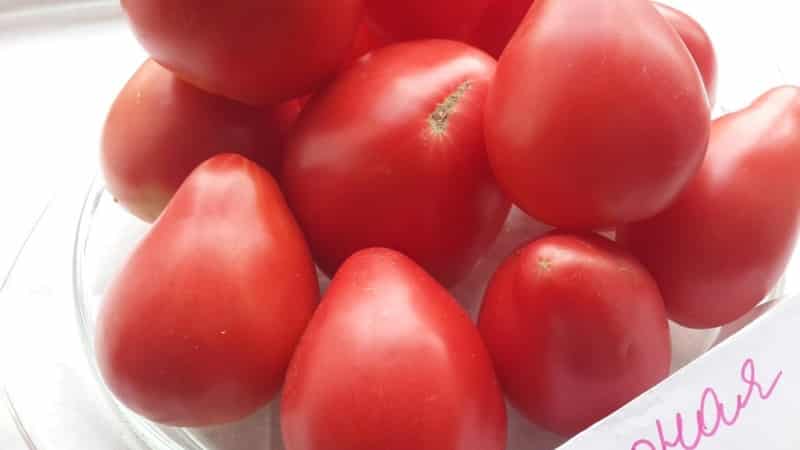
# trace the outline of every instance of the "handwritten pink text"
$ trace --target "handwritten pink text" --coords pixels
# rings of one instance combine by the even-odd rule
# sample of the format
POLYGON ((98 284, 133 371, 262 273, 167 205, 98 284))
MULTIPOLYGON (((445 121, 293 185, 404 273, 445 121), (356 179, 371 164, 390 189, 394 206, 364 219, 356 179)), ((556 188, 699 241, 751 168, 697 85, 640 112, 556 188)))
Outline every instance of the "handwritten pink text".
POLYGON ((684 427, 684 417, 678 412, 675 417, 675 433, 673 438, 668 438, 661 420, 656 420, 657 441, 652 441, 648 439, 640 439, 633 443, 631 450, 664 450, 675 449, 694 450, 698 448, 704 438, 712 438, 723 426, 730 427, 735 425, 755 394, 762 400, 767 400, 772 396, 783 374, 782 370, 777 374, 766 390, 757 379, 754 359, 747 359, 741 368, 740 377, 747 388, 746 394, 737 394, 735 407, 728 411, 713 387, 706 388, 702 394, 699 407, 694 415, 698 433, 691 439, 684 427))

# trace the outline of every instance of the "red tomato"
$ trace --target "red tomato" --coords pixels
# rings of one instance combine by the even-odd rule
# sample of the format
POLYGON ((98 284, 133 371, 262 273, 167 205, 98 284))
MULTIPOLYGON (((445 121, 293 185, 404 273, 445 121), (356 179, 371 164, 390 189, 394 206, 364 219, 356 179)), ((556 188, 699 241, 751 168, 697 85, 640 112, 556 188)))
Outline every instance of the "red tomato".
POLYGON ((300 230, 287 207, 276 183, 265 170, 239 155, 218 155, 199 166, 179 189, 157 222, 130 258, 109 289, 99 315, 96 340, 97 357, 104 380, 123 404, 149 419, 169 425, 196 426, 216 424, 240 419, 268 403, 277 394, 293 351, 317 303, 319 294, 314 266, 300 230))
POLYGON ((533 422, 555 432, 568 435, 578 432, 613 412, 666 377, 669 371, 671 353, 668 321, 657 285, 642 265, 613 242, 596 235, 583 236, 553 233, 518 250, 502 265, 490 283, 480 315, 479 328, 493 358, 498 377, 510 401, 533 422))
POLYGON ((499 58, 502 53, 533 3, 533 0, 491 0, 476 30, 471 33, 471 37, 468 42, 486 51, 495 58, 499 58))
POLYGON ((405 0, 401 1, 381 0, 364 0, 368 19, 373 28, 393 40, 400 41, 435 38, 459 40, 464 40, 471 36, 473 32, 478 25, 491 0, 405 0))
POLYGON ((532 216, 548 224, 569 228, 598 229, 651 217, 666 208, 684 188, 703 161, 710 125, 709 106, 701 79, 688 50, 648 0, 597 1, 593 0, 537 0, 501 58, 486 106, 486 136, 490 162, 501 186, 516 204, 532 216))
POLYGON ((346 56, 363 13, 362 0, 319 1, 315 0, 245 0, 225 1, 203 0, 120 0, 140 42, 156 61, 205 90, 250 104, 273 104, 292 99, 310 92, 335 72, 346 56))
POLYGON ((708 155, 699 173, 674 205, 655 218, 620 228, 617 238, 638 256, 654 275, 660 286, 671 318, 682 325, 694 328, 712 328, 732 322, 746 313, 765 297, 780 278, 796 244, 800 220, 800 87, 783 87, 769 91, 746 109, 720 118, 713 124, 708 155))
POLYGON ((378 246, 392 248, 407 254, 444 283, 450 285, 465 276, 496 237, 509 210, 509 204, 495 184, 487 161, 482 130, 482 112, 489 82, 494 72, 494 61, 481 51, 457 42, 433 40, 398 44, 377 51, 359 62, 311 100, 304 110, 290 137, 282 174, 282 182, 291 206, 307 235, 318 264, 331 275, 345 259, 360 249, 378 246))
POLYGON ((179 186, 195 167, 213 155, 226 151, 236 151, 256 161, 269 170, 275 170, 279 167, 288 130, 299 112, 299 104, 295 101, 268 109, 257 109, 206 93, 183 82, 153 61, 148 59, 126 85, 112 106, 105 124, 102 140, 102 163, 109 190, 121 204, 141 219, 150 222, 156 219, 179 186))
POLYGON ((717 74, 717 61, 713 44, 707 33, 699 23, 685 13, 663 4, 655 3, 656 8, 662 14, 678 33, 694 59, 702 76, 711 105, 715 104, 717 74))
POLYGON ((286 450, 503 450, 506 442, 506 419, 504 401, 486 349, 475 326, 446 290, 410 259, 392 250, 368 249, 357 253, 347 260, 333 280, 297 349, 288 371, 281 406, 281 422, 286 450))

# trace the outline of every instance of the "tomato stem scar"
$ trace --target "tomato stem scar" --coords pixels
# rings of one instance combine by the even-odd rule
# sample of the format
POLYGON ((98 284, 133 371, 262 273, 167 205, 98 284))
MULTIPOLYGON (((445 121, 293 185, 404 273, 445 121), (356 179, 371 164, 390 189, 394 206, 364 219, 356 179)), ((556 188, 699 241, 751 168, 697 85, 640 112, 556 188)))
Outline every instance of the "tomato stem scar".
POLYGON ((445 133, 448 127, 450 115, 463 96, 472 86, 473 82, 470 80, 466 80, 458 86, 458 88, 445 98, 442 102, 438 104, 433 113, 429 116, 428 121, 433 134, 439 136, 445 133))

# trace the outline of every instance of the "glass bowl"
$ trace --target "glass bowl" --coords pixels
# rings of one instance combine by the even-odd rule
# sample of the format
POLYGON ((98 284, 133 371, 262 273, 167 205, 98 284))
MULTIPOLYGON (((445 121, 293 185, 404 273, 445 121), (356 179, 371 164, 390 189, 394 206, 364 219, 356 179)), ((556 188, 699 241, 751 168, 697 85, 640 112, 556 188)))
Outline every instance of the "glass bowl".
MULTIPOLYGON (((153 450, 244 450, 248 449, 283 450, 278 421, 279 399, 240 422, 215 427, 190 429, 160 426, 139 416, 114 399, 106 389, 97 369, 94 354, 94 340, 95 322, 106 287, 123 265, 127 256, 148 231, 149 226, 124 211, 104 188, 100 177, 91 186, 81 213, 75 240, 74 267, 74 297, 81 342, 98 384, 107 394, 116 411, 153 450)), ((487 265, 510 252, 522 240, 547 232, 548 228, 531 220, 517 210, 495 246, 479 264, 478 272, 487 274, 466 281, 454 288, 455 294, 474 319, 477 315, 479 302, 489 275, 495 268, 487 265)), ((510 446, 509 450, 528 448, 554 448, 564 440, 528 424, 512 410, 510 421, 513 431, 511 441, 518 440, 520 445, 510 446)), ((320 286, 323 292, 330 280, 319 273, 320 286)))
MULTIPOLYGON (((149 227, 123 211, 106 191, 100 176, 87 186, 87 174, 96 173, 96 163, 89 163, 80 173, 69 179, 39 220, 0 290, 0 347, 4 363, 0 368, 3 385, 2 396, 18 433, 20 448, 51 450, 95 449, 134 450, 277 450, 282 448, 276 412, 277 401, 239 423, 204 429, 164 428, 135 415, 114 399, 101 380, 95 364, 93 342, 95 319, 105 288, 149 227)), ((800 41, 792 38, 796 5, 789 1, 731 2, 676 0, 664 2, 690 13, 705 25, 717 47, 720 70, 716 115, 744 107, 760 93, 773 86, 788 83, 800 84, 800 72, 795 57, 779 44, 800 41), (750 24, 743 34, 741 23, 750 24)), ((672 326, 674 350, 673 371, 681 368, 742 324, 735 324, 722 330, 694 331, 672 326)), ((515 211, 493 250, 477 267, 476 273, 489 274, 498 256, 509 253, 520 241, 548 230, 515 211)), ((560 445, 564 440, 528 424, 510 408, 509 450, 549 449, 560 445)), ((474 318, 487 276, 476 276, 456 287, 453 291, 474 318)), ((800 277, 794 276, 777 287, 771 298, 784 291, 800 293, 800 277)), ((78 123, 88 131, 96 133, 102 124, 96 119, 78 123)), ((789 271, 800 275, 800 258, 794 257, 789 271)), ((92 99, 107 106, 111 98, 92 99)), ((0 437, 0 448, 19 448, 7 446, 0 437)), ((73 2, 69 3, 103 3, 107 12, 107 2, 73 2)), ((140 61, 130 61, 131 68, 140 61)))
MULTIPOLYGON (((278 421, 279 399, 243 421, 216 427, 191 429, 160 426, 139 416, 114 399, 105 387, 97 369, 94 356, 94 341, 95 321, 107 286, 125 262, 126 257, 147 232, 150 227, 124 211, 104 188, 102 180, 98 178, 91 186, 80 217, 74 251, 74 298, 80 336, 85 355, 100 389, 106 393, 117 414, 154 450, 244 450, 248 449, 283 450, 278 421)), ((546 232, 548 228, 528 218, 520 211, 515 209, 495 245, 481 261, 470 278, 452 289, 454 295, 474 319, 486 284, 497 263, 521 243, 546 232)), ((706 351, 717 342, 718 336, 727 336, 732 333, 719 330, 690 330, 670 323, 674 350, 672 372, 676 371, 706 351)), ((509 450, 551 449, 567 441, 526 422, 509 404, 509 450)), ((784 290, 785 283, 783 278, 764 302, 780 297, 784 290)), ((319 275, 323 292, 329 281, 325 276, 319 275)))

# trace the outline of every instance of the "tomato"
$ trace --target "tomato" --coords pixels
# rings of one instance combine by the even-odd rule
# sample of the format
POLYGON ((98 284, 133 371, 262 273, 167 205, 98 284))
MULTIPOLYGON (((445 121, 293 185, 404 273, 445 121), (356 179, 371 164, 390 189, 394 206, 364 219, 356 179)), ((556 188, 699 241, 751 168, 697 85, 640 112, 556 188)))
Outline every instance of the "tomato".
POLYGON ((702 76, 711 106, 715 103, 717 78, 717 61, 713 44, 709 36, 700 24, 686 13, 666 5, 655 3, 656 8, 678 33, 695 61, 702 76))
POLYGON ((504 402, 488 353, 475 326, 444 288, 406 256, 391 250, 377 248, 360 251, 347 260, 334 278, 297 349, 288 371, 281 406, 281 422, 286 450, 503 450, 506 442, 506 419, 504 402))
POLYGON ((279 167, 288 130, 299 112, 299 104, 295 101, 267 109, 257 109, 209 94, 183 82, 152 60, 147 60, 127 83, 115 101, 107 117, 102 138, 101 150, 104 175, 110 191, 121 204, 141 219, 150 222, 156 219, 179 186, 195 167, 213 155, 226 151, 236 151, 256 161, 269 170, 275 170, 279 167))
POLYGON ((576 235, 554 232, 519 249, 504 262, 491 281, 480 313, 479 328, 493 358, 498 377, 510 401, 531 421, 549 430, 566 435, 574 434, 613 412, 666 377, 669 371, 671 353, 668 322, 658 287, 644 267, 612 241, 596 235, 576 235))
POLYGON ((97 321, 96 348, 100 370, 110 389, 124 405, 149 419, 169 425, 198 426, 217 424, 242 418, 268 403, 279 389, 293 351, 318 302, 319 291, 313 263, 303 237, 272 177, 263 169, 239 155, 225 154, 213 157, 192 172, 108 289, 97 321))
POLYGON ((367 18, 374 29, 393 40, 402 41, 436 38, 458 40, 464 40, 469 37, 478 25, 491 0, 408 0, 398 1, 376 0, 364 0, 367 18))
POLYGON ((710 111, 702 81, 688 50, 648 0, 620 0, 612 2, 589 0, 537 0, 501 57, 487 101, 485 126, 489 158, 500 185, 515 204, 540 221, 563 228, 598 229, 651 217, 671 204, 696 172, 704 157, 710 125, 710 111))
POLYGON ((482 112, 489 83, 494 73, 494 60, 479 50, 454 41, 432 40, 397 44, 382 49, 359 61, 310 101, 290 135, 282 173, 282 182, 291 206, 307 235, 318 264, 330 276, 347 257, 361 249, 378 246, 396 249, 411 257, 443 283, 451 285, 465 276, 492 242, 501 228, 510 206, 493 179, 486 156, 482 127, 482 112))
POLYGON ((473 45, 486 51, 495 58, 499 58, 528 11, 533 4, 533 0, 491 0, 476 30, 472 32, 470 37, 467 41, 473 45))
POLYGON ((618 229, 618 239, 641 259, 659 282, 670 317, 680 324, 694 328, 713 328, 733 321, 745 314, 767 295, 782 275, 796 243, 800 222, 800 87, 781 87, 767 92, 746 109, 725 116, 715 121, 712 127, 708 155, 699 173, 674 205, 655 218, 618 229))
POLYGON ((363 16, 362 0, 319 1, 315 0, 240 0, 230 1, 196 0, 121 0, 122 5, 140 42, 156 61, 198 86, 210 92, 251 104, 273 104, 299 97, 312 91, 334 73, 343 62, 351 46, 356 29, 363 16))

